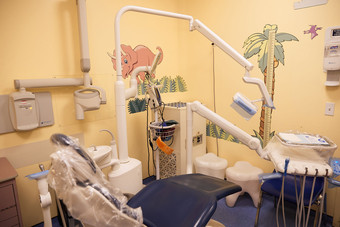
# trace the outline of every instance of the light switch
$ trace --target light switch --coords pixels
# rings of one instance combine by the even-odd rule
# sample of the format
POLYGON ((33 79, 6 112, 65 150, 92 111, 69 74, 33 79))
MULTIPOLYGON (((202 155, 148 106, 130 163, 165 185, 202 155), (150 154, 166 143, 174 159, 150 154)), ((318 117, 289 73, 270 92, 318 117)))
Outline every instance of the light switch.
POLYGON ((327 102, 326 105, 325 111, 325 115, 334 116, 335 104, 336 103, 327 102))

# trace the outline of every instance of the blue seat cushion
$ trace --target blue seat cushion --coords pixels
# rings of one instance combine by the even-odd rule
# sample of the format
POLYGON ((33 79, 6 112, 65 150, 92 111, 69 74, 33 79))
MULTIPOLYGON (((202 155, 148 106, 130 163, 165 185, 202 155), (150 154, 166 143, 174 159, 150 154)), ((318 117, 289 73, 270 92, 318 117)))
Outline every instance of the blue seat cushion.
POLYGON ((151 183, 144 188, 128 201, 128 205, 134 208, 141 207, 143 212, 144 223, 148 226, 170 227, 177 226, 175 227, 200 226, 204 226, 208 223, 216 208, 218 199, 241 190, 239 186, 230 182, 216 178, 207 176, 200 174, 188 174, 168 178, 163 180, 158 180, 151 183))

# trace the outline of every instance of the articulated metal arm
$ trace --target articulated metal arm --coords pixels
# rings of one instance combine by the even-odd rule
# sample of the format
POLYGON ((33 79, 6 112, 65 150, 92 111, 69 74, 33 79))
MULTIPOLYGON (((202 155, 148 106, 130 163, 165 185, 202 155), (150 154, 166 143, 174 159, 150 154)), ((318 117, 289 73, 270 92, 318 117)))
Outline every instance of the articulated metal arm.
MULTIPOLYGON (((206 37, 223 51, 233 58, 236 61, 246 70, 246 76, 249 76, 249 71, 253 70, 253 65, 233 48, 201 22, 198 19, 194 20, 192 16, 181 14, 158 10, 134 6, 125 6, 118 11, 115 18, 115 46, 116 56, 121 56, 120 37, 120 19, 125 12, 130 11, 156 15, 180 19, 189 21, 189 30, 191 31, 196 30, 206 37)), ((127 135, 125 111, 125 91, 124 84, 122 81, 122 74, 121 57, 116 57, 116 64, 117 80, 115 84, 116 108, 117 131, 120 161, 127 162, 128 160, 127 135)), ((258 80, 254 81, 246 77, 245 82, 258 84, 261 91, 264 95, 265 100, 268 106, 273 107, 273 105, 267 90, 265 90, 258 80)), ((249 135, 245 133, 239 133, 239 136, 243 136, 248 141, 252 141, 249 135), (249 136, 248 138, 245 134, 249 136)), ((250 142, 251 145, 254 142, 250 142)))
POLYGON ((186 136, 187 140, 186 144, 187 152, 187 173, 192 173, 192 140, 189 138, 192 138, 193 113, 194 112, 205 118, 209 120, 223 129, 232 135, 236 138, 240 140, 240 141, 251 149, 256 151, 261 158, 268 159, 266 154, 262 149, 261 143, 257 138, 253 137, 241 129, 236 126, 217 114, 206 107, 196 100, 195 102, 187 104, 187 134, 186 136))

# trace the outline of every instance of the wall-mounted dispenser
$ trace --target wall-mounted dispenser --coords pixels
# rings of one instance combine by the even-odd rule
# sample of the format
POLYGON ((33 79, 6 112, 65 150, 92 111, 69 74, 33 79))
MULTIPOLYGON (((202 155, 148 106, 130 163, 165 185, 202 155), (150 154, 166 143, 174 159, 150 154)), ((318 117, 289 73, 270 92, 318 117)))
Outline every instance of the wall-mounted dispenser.
POLYGON ((29 92, 22 88, 19 92, 14 92, 9 95, 9 108, 10 118, 13 126, 15 130, 20 131, 31 130, 37 128, 39 124, 38 121, 39 117, 35 100, 35 95, 31 92, 29 92))
POLYGON ((325 40, 324 60, 323 67, 327 74, 327 79, 325 83, 326 86, 339 86, 340 84, 340 26, 336 26, 334 27, 330 27, 326 29, 325 40))
POLYGON ((54 124, 54 118, 51 95, 49 92, 35 92, 33 93, 25 91, 25 89, 20 89, 20 91, 7 95, 0 95, 0 134, 12 132, 17 131, 25 131, 34 129, 40 127, 50 126, 54 124))

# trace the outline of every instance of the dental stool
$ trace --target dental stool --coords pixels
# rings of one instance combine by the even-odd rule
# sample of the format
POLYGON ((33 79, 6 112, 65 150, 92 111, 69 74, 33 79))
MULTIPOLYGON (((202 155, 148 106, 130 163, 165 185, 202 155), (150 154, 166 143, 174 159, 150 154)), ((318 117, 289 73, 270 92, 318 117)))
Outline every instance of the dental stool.
POLYGON ((216 156, 216 155, 212 153, 208 153, 204 155, 196 158, 194 162, 196 173, 200 173, 205 175, 212 176, 217 178, 224 179, 225 177, 225 171, 227 167, 227 160, 216 156))
POLYGON ((253 201, 255 207, 257 208, 260 197, 260 184, 258 175, 263 173, 262 169, 252 166, 249 162, 243 161, 237 161, 234 166, 226 169, 226 177, 228 181, 238 184, 242 189, 241 191, 233 194, 226 197, 226 202, 229 207, 233 207, 238 199, 239 195, 243 195, 245 191, 250 195, 253 201))

